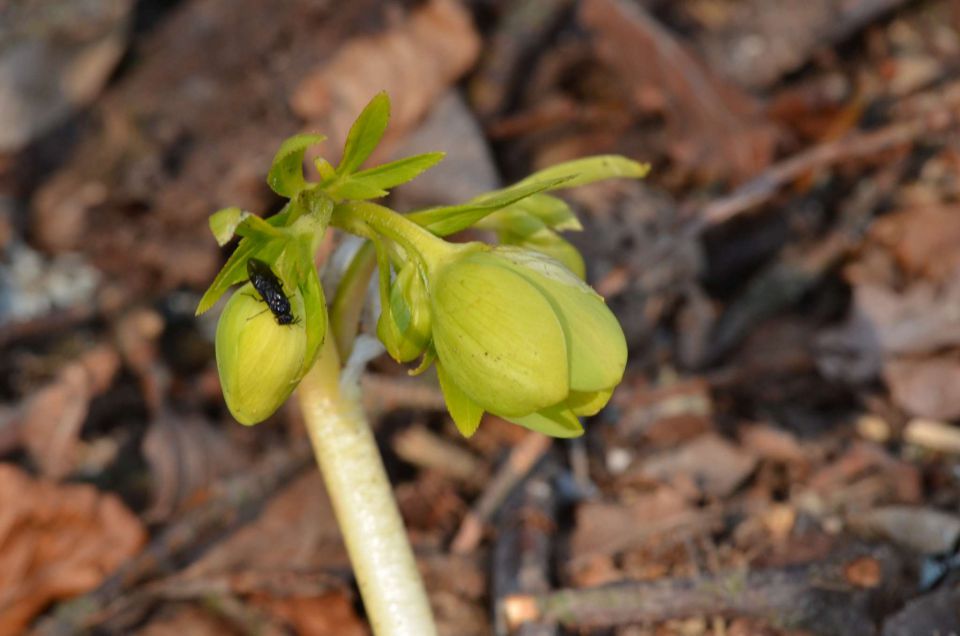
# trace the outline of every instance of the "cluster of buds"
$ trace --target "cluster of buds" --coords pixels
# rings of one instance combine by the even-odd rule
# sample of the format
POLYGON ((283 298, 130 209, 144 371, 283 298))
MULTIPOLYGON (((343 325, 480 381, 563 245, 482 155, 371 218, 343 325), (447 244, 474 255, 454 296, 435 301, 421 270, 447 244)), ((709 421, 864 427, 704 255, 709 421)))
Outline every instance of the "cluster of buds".
MULTIPOLYGON (((222 244, 238 234, 243 239, 201 301, 198 312, 207 310, 233 285, 242 284, 223 309, 216 335, 217 361, 225 400, 236 420, 249 425, 267 418, 286 400, 315 361, 328 329, 327 308, 312 258, 329 225, 371 240, 376 250, 361 250, 356 258, 375 258, 379 270, 381 309, 376 333, 393 359, 405 363, 421 359, 417 373, 434 365, 451 415, 462 434, 472 435, 486 412, 552 436, 571 437, 582 434, 581 417, 595 414, 606 404, 624 372, 628 352, 622 329, 602 298, 583 281, 583 258, 556 232, 580 227, 568 206, 548 191, 613 177, 643 177, 647 167, 621 157, 608 156, 574 161, 538 173, 516 185, 475 198, 465 204, 402 214, 371 202, 439 161, 441 153, 418 155, 364 171, 357 171, 382 136, 390 109, 383 93, 369 104, 351 130, 341 163, 335 168, 321 159, 316 164, 321 180, 312 183, 303 176, 302 164, 306 148, 322 138, 303 134, 285 141, 267 178, 271 188, 290 201, 280 213, 266 220, 230 207, 211 217, 211 229, 222 244), (441 238, 469 227, 493 230, 502 244, 452 243, 441 238)), ((332 329, 357 327, 338 323, 338 316, 356 317, 360 312, 334 306, 332 329)), ((363 295, 338 295, 334 303, 358 303, 363 295)), ((369 273, 372 268, 352 267, 348 271, 369 273)))

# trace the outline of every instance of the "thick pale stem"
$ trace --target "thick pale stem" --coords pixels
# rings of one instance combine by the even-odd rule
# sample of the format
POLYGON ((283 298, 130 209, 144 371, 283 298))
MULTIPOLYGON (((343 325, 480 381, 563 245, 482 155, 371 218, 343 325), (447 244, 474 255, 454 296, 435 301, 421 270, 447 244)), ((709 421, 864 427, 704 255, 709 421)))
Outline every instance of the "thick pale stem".
POLYGON ((322 471, 349 554, 367 613, 376 636, 429 636, 437 634, 421 578, 372 433, 361 408, 358 386, 341 386, 339 362, 332 338, 328 337, 317 362, 298 387, 298 397, 318 463, 322 471))

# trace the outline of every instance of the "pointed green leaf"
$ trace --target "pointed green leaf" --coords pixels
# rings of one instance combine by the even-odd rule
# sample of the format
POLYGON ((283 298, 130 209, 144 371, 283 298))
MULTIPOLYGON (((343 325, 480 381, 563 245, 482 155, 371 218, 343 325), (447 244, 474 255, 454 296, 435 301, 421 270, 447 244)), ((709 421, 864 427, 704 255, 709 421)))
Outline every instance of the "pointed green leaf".
POLYGON ((649 171, 650 166, 618 155, 600 155, 561 163, 537 172, 518 182, 522 184, 530 184, 563 179, 562 188, 570 188, 602 180, 614 178, 644 178, 649 171))
POLYGON ((582 231, 582 226, 570 207, 565 201, 557 197, 544 193, 538 193, 523 199, 492 214, 477 225, 487 229, 499 230, 507 227, 516 232, 511 225, 517 223, 519 218, 530 218, 535 219, 545 226, 558 231, 582 231))
POLYGON ((373 187, 384 189, 388 189, 410 181, 442 160, 446 154, 442 152, 432 152, 404 158, 369 169, 352 175, 352 180, 362 182, 373 187))
POLYGON ((442 392, 449 412, 455 424, 462 435, 469 438, 476 432, 483 415, 483 409, 466 395, 454 382, 444 370, 441 364, 437 363, 436 368, 442 392))
POLYGON ((303 133, 290 137, 284 141, 275 156, 267 177, 267 183, 272 190, 279 195, 291 198, 307 185, 303 173, 303 160, 307 148, 326 139, 325 135, 303 133))
POLYGON ((333 196, 343 199, 362 200, 373 199, 385 197, 389 192, 372 184, 356 180, 351 177, 347 177, 342 180, 336 181, 327 187, 327 191, 333 196))
POLYGON ((230 207, 219 210, 209 217, 209 226, 218 244, 222 247, 232 239, 238 227, 245 217, 250 216, 250 212, 245 212, 237 207, 230 207))
POLYGON ((236 228, 236 234, 245 237, 257 237, 265 240, 280 239, 287 238, 288 235, 283 230, 278 228, 259 217, 252 214, 247 214, 236 228))
POLYGON ((552 437, 563 438, 573 438, 581 436, 585 431, 573 411, 562 406, 552 407, 527 416, 516 418, 505 418, 509 421, 552 437))
POLYGON ((229 287, 246 279, 246 261, 266 243, 261 239, 250 238, 242 240, 236 249, 219 272, 200 300, 195 315, 200 315, 209 310, 229 288, 229 287))
POLYGON ((473 225, 491 213, 533 194, 560 186, 567 178, 550 181, 544 181, 536 183, 520 184, 478 197, 465 204, 433 208, 411 213, 406 217, 438 235, 443 236, 455 233, 473 225))
POLYGON ((386 92, 380 92, 372 98, 352 126, 348 134, 344 149, 343 157, 336 170, 337 175, 344 175, 353 173, 363 164, 376 147, 384 133, 390 116, 390 102, 386 92))

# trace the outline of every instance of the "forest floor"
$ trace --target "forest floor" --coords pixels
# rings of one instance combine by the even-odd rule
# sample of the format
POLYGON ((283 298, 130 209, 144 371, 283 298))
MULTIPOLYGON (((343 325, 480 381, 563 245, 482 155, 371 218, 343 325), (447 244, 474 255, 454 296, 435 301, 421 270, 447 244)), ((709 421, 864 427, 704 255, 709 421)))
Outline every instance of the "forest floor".
POLYGON ((554 163, 592 154, 618 153, 652 164, 647 180, 604 183, 565 192, 585 228, 569 238, 584 253, 589 279, 619 316, 631 350, 625 381, 582 439, 559 442, 489 417, 470 440, 456 434, 434 382, 378 359, 363 379, 365 398, 443 635, 731 636, 804 634, 909 636, 960 633, 960 130, 960 4, 949 0, 662 1, 330 0, 63 0, 0 6, 0 107, 0 152, 0 634, 245 634, 359 635, 369 633, 336 525, 298 415, 288 408, 253 429, 235 424, 223 404, 212 353, 215 315, 193 316, 198 298, 226 257, 209 234, 207 215, 228 204, 269 215, 280 203, 263 181, 278 142, 301 129, 325 132, 336 149, 365 102, 385 88, 395 108, 380 159, 442 149, 448 158, 387 202, 398 210, 458 202, 554 163))

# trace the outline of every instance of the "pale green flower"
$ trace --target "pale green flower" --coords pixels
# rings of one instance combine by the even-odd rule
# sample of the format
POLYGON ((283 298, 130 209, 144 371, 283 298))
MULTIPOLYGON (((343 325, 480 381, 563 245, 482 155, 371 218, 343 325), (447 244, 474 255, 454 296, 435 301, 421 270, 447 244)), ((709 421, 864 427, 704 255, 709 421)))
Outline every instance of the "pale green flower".
POLYGON ((464 434, 473 434, 483 410, 554 436, 575 437, 583 432, 577 416, 594 414, 605 405, 623 374, 628 354, 622 328, 601 297, 560 263, 546 255, 518 248, 468 246, 430 275, 430 302, 433 318, 433 342, 438 360, 438 371, 450 412, 464 434))

